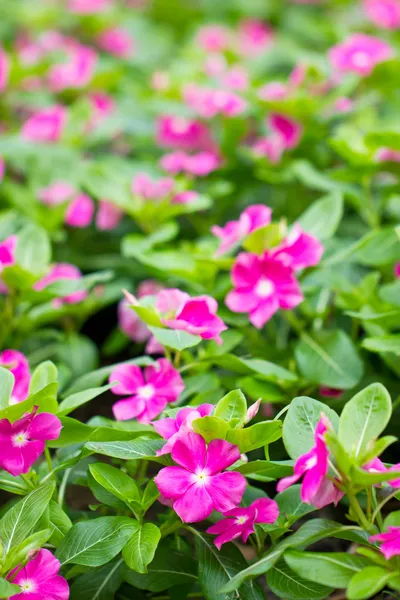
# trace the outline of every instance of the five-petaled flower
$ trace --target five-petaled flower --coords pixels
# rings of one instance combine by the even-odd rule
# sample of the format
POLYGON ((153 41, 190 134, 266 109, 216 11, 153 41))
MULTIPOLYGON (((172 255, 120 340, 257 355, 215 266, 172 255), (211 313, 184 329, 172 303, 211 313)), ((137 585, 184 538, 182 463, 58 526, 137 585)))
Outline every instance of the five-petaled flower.
POLYGON ((22 401, 26 399, 28 395, 30 380, 31 380, 29 363, 24 354, 16 350, 10 349, 5 349, 0 355, 0 365, 8 369, 14 375, 14 384, 10 400, 10 404, 14 404, 22 401))
POLYGON ((368 541, 375 542, 373 541, 381 542, 381 547, 380 549, 387 561, 394 556, 400 555, 400 527, 396 526, 389 526, 387 532, 381 533, 370 537, 368 541))
POLYGON ((234 248, 245 238, 254 231, 269 224, 271 220, 271 216, 272 212, 270 208, 264 205, 251 205, 242 212, 238 220, 228 222, 222 227, 215 225, 211 228, 213 234, 220 239, 220 245, 217 251, 217 256, 224 254, 234 248))
POLYGON ((178 411, 175 418, 169 417, 152 422, 155 429, 164 439, 168 440, 161 450, 157 450, 157 455, 163 455, 171 452, 174 445, 179 438, 189 431, 193 431, 192 424, 194 420, 201 418, 205 416, 209 416, 214 408, 214 405, 210 404, 203 404, 196 407, 187 406, 178 411))
POLYGON ((48 549, 41 549, 22 569, 18 566, 7 577, 11 582, 20 586, 21 592, 12 596, 10 600, 68 600, 69 596, 69 587, 66 579, 58 574, 60 567, 60 563, 48 549))

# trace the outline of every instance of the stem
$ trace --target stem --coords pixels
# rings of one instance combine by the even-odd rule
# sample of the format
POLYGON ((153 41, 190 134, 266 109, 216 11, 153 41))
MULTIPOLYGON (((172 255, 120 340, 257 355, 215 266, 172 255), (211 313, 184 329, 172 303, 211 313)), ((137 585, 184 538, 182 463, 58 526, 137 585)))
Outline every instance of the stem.
MULTIPOLYGON (((383 529, 383 521, 381 513, 379 511, 376 518, 378 526, 381 532, 383 529)), ((377 508, 377 503, 375 487, 371 489, 372 495, 373 506, 374 510, 377 508)))
POLYGON ((58 502, 61 507, 63 506, 66 489, 68 480, 71 470, 71 468, 65 470, 65 472, 60 485, 58 497, 58 502))
POLYGON ((303 325, 294 313, 293 311, 281 311, 280 314, 299 335, 302 333, 303 329, 303 325))
POLYGON ((164 527, 162 525, 160 529, 162 538, 173 533, 183 527, 183 525, 181 521, 176 521, 170 525, 169 526, 167 522, 164 527))
POLYGON ((384 506, 393 498, 400 492, 396 489, 383 500, 376 508, 373 514, 372 515, 372 525, 375 519, 381 511, 383 507, 384 506))
POLYGON ((32 482, 30 478, 25 474, 22 474, 21 472, 20 476, 23 481, 27 484, 30 489, 34 489, 35 487, 32 482))
POLYGON ((50 452, 47 446, 46 445, 44 452, 45 457, 48 468, 48 470, 49 474, 53 472, 53 466, 50 452))
POLYGON ((287 405, 275 416, 273 420, 279 420, 281 416, 287 412, 290 406, 291 405, 287 405))
POLYGON ((181 360, 181 351, 177 351, 175 355, 174 362, 174 367, 177 369, 179 369, 181 360))
POLYGON ((346 490, 349 499, 350 505, 353 510, 354 514, 355 514, 360 525, 367 531, 371 530, 371 525, 368 521, 356 497, 350 490, 346 490))

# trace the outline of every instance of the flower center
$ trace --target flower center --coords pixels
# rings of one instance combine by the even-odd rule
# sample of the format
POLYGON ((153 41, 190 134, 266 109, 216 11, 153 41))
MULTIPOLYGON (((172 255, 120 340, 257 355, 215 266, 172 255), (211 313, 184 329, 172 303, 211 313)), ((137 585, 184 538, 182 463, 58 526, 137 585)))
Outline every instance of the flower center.
POLYGON ((305 469, 308 470, 316 466, 318 462, 318 459, 316 455, 312 455, 306 462, 305 469))
POLYGON ((21 448, 25 446, 28 442, 29 440, 28 436, 26 432, 20 432, 12 436, 12 443, 14 447, 18 447, 21 448))
POLYGON ((352 61, 354 65, 361 68, 369 66, 370 62, 370 57, 367 52, 361 51, 357 51, 353 56, 353 57, 352 61))
POLYGON ((236 520, 236 524, 241 525, 245 524, 248 521, 249 517, 244 515, 242 516, 237 518, 236 520))
POLYGON ((261 278, 257 284, 255 291, 258 296, 262 298, 265 298, 271 295, 274 289, 272 282, 264 278, 261 278))
POLYGON ((25 580, 25 581, 19 583, 19 585, 22 591, 22 593, 34 593, 36 590, 36 585, 33 581, 29 580, 25 580))
POLYGON ((208 483, 210 477, 209 476, 208 472, 207 472, 203 470, 195 474, 194 475, 194 482, 198 485, 204 486, 205 485, 208 483))
POLYGON ((142 399, 147 400, 151 399, 154 396, 155 390, 154 386, 150 384, 146 384, 148 385, 143 386, 138 389, 138 394, 142 399))
POLYGON ((179 134, 184 134, 188 131, 188 127, 189 125, 187 120, 183 117, 176 117, 173 123, 173 129, 174 133, 179 134))

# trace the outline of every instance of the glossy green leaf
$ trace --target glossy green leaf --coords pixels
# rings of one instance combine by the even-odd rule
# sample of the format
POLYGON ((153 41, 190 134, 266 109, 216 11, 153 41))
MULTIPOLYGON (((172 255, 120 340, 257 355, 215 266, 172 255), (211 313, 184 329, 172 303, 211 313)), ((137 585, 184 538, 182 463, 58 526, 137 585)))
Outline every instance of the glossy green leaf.
POLYGON ((331 586, 335 588, 347 588, 351 578, 370 562, 366 559, 356 555, 343 552, 310 552, 289 550, 284 553, 284 558, 291 570, 298 574, 302 578, 319 584, 331 586))
POLYGON ((242 429, 228 430, 226 438, 229 442, 238 446, 241 453, 246 453, 271 443, 281 438, 282 434, 282 422, 278 420, 276 421, 264 421, 242 429))
POLYGON ((214 416, 223 420, 228 423, 235 420, 238 425, 244 424, 247 410, 247 402, 245 397, 241 390, 233 390, 224 396, 217 404, 214 410, 214 416))
POLYGON ((303 213, 297 221, 305 231, 321 240, 327 239, 333 236, 343 216, 343 197, 342 193, 336 190, 322 199, 315 202, 303 213))
POLYGON ((391 575, 391 572, 379 566, 369 566, 356 573, 351 580, 347 592, 347 596, 348 600, 365 600, 374 596, 385 587, 391 575))
POLYGON ((333 592, 333 588, 306 580, 290 569, 282 560, 267 573, 267 582, 273 593, 286 600, 321 600, 325 598, 333 592))
POLYGON ((15 380, 13 374, 6 368, 0 366, 0 410, 8 407, 14 385, 15 380))
POLYGON ((136 530, 123 548, 122 555, 125 562, 129 568, 140 573, 147 573, 147 567, 153 560, 161 535, 160 529, 154 523, 144 523, 140 528, 136 530))
POLYGON ((103 463, 98 463, 89 465, 89 470, 96 481, 107 490, 118 498, 125 502, 140 501, 141 494, 136 482, 128 475, 119 469, 110 465, 103 463))

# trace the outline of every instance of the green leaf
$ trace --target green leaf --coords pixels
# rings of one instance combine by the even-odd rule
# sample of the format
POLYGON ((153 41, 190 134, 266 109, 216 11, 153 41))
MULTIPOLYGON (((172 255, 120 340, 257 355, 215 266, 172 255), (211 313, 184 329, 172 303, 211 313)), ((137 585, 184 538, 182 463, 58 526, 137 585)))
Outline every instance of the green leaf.
POLYGON ((354 255, 355 260, 367 266, 377 266, 396 263, 396 261, 400 261, 400 239, 395 227, 386 227, 379 230, 372 231, 362 238, 359 243, 358 248, 354 255))
POLYGON ((284 558, 290 569, 304 579, 320 584, 331 586, 335 588, 347 588, 351 578, 362 569, 369 564, 369 561, 363 557, 343 552, 329 553, 310 552, 289 550, 284 553, 284 558))
POLYGON ((63 416, 67 415, 71 412, 77 408, 90 401, 112 388, 112 384, 111 384, 96 388, 92 388, 84 391, 78 392, 69 396, 64 400, 60 403, 58 411, 58 416, 63 416))
POLYGON ((0 410, 8 407, 14 385, 15 379, 11 371, 4 367, 0 367, 0 410))
POLYGON ((282 389, 273 383, 266 381, 262 381, 250 376, 238 379, 237 383, 244 392, 253 399, 257 399, 261 398, 264 403, 281 403, 285 401, 286 396, 282 389))
POLYGON ((269 571, 267 575, 267 582, 273 593, 286 600, 319 600, 327 597, 335 589, 316 583, 312 582, 302 578, 296 573, 291 570, 289 566, 281 561, 269 571))
POLYGON ((39 550, 49 539, 51 535, 51 529, 43 529, 29 536, 21 543, 11 549, 3 566, 4 571, 9 571, 18 565, 26 562, 29 554, 39 550))
POLYGON ((351 340, 343 330, 331 330, 329 331, 321 331, 313 333, 313 337, 307 334, 303 333, 295 348, 295 355, 297 363, 302 374, 309 382, 338 389, 349 389, 357 385, 363 375, 363 365, 351 340))
POLYGON ((0 598, 8 598, 21 592, 21 588, 17 585, 9 583, 6 579, 0 578, 0 598))
POLYGON ((286 234, 286 225, 282 222, 276 222, 257 229, 251 233, 243 242, 243 247, 250 252, 258 254, 262 254, 266 250, 279 245, 286 234))
POLYGON ((58 503, 51 499, 48 507, 49 513, 49 523, 52 530, 52 535, 49 541, 56 547, 60 544, 63 539, 72 526, 71 520, 58 503))
POLYGON ((214 439, 226 439, 226 437, 229 427, 228 423, 220 418, 213 416, 207 416, 197 419, 192 422, 193 430, 198 433, 204 438, 207 444, 214 439))
POLYGON ((399 356, 400 354, 400 334, 393 334, 391 335, 387 335, 372 337, 365 338, 362 342, 362 346, 366 349, 372 352, 381 353, 391 352, 399 356))
POLYGON ((23 416, 27 412, 31 411, 34 406, 38 406, 38 412, 49 412, 55 414, 58 408, 57 399, 56 401, 57 395, 58 383, 49 383, 46 387, 32 395, 28 396, 28 398, 22 402, 12 405, 7 408, 0 410, 0 418, 5 418, 13 422, 23 416))
POLYGON ((153 560, 161 535, 160 529, 155 525, 151 523, 145 523, 136 531, 133 534, 125 546, 122 551, 122 555, 125 562, 129 568, 140 573, 147 573, 147 567, 153 560))
POLYGON ((351 580, 347 592, 347 596, 348 600, 364 600, 372 597, 384 588, 389 579, 394 574, 381 567, 377 566, 369 566, 356 573, 351 580))
POLYGON ((19 233, 15 256, 17 264, 28 271, 36 275, 41 275, 50 262, 51 256, 51 247, 48 235, 45 230, 35 225, 28 225, 19 233))
POLYGON ((296 220, 306 232, 311 234, 321 240, 327 239, 333 236, 343 216, 343 194, 336 190, 320 200, 315 202, 296 220))
POLYGON ((186 331, 176 330, 150 326, 149 328, 154 336, 162 345, 173 349, 179 351, 198 345, 202 341, 201 337, 187 333, 186 331))
POLYGON ((94 569, 76 578, 72 584, 70 591, 70 600, 113 600, 115 594, 121 585, 123 578, 123 572, 124 564, 122 559, 117 557, 114 560, 99 568, 94 569))
POLYGON ((94 567, 100 566, 108 562, 120 552, 128 540, 139 525, 136 520, 123 517, 101 517, 88 521, 83 521, 76 524, 69 530, 56 552, 56 556, 62 565, 69 564, 76 564, 94 567))
POLYGON ((31 492, 7 511, 0 521, 0 536, 3 546, 3 556, 7 555, 11 548, 16 547, 24 540, 35 525, 45 510, 50 500, 55 488, 55 483, 49 482, 37 488, 31 492))
MULTIPOLYGON (((350 473, 352 482, 353 484, 358 486, 367 487, 371 486, 396 479, 400 478, 400 468, 396 471, 374 472, 369 472, 357 466, 353 466, 350 473)), ((362 459, 361 463, 364 463, 364 459, 362 459)))
POLYGON ((309 451, 315 445, 314 436, 315 428, 323 412, 328 418, 336 430, 339 420, 337 413, 324 404, 314 399, 307 397, 298 397, 292 400, 285 418, 283 426, 283 442, 288 453, 291 458, 296 459, 301 455, 309 451))
POLYGON ((360 458, 366 452, 371 441, 382 433, 390 419, 392 409, 390 396, 386 389, 381 384, 377 383, 369 386, 354 396, 345 406, 342 412, 339 423, 339 440, 344 448, 355 458, 360 458))
POLYGON ((229 430, 226 437, 227 441, 238 446, 241 453, 245 453, 271 443, 281 438, 282 436, 282 422, 278 420, 274 421, 264 421, 243 429, 239 429, 229 430))
POLYGON ((97 463, 95 464, 89 465, 89 470, 96 481, 108 491, 115 496, 125 502, 135 501, 140 502, 141 494, 136 482, 128 475, 119 469, 110 465, 103 463, 97 463))
POLYGON ((228 423, 234 420, 236 421, 238 426, 244 425, 247 411, 247 402, 243 393, 238 389, 230 392, 223 397, 217 404, 214 410, 214 416, 220 418, 228 423))
POLYGON ((260 460, 256 460, 245 463, 234 469, 249 478, 260 481, 269 482, 293 474, 293 466, 290 461, 284 462, 260 460))
POLYGON ((37 366, 32 375, 28 393, 33 394, 41 390, 51 383, 57 382, 58 372, 57 367, 50 361, 45 361, 37 366))
POLYGON ((125 460, 146 459, 152 460, 156 462, 165 463, 165 457, 156 457, 156 451, 162 448, 165 442, 164 440, 144 440, 140 439, 129 442, 88 442, 85 446, 86 449, 91 452, 125 460))
POLYGON ((286 516, 289 520, 293 522, 305 515, 316 510, 316 508, 312 505, 303 503, 300 496, 301 485, 293 485, 282 492, 276 495, 274 499, 278 503, 280 515, 286 516))
POLYGON ((265 596, 258 586, 252 582, 246 583, 239 590, 233 590, 232 594, 227 595, 220 590, 225 587, 247 564, 243 556, 237 547, 232 544, 224 545, 219 552, 213 542, 213 538, 195 530, 191 529, 195 536, 198 564, 199 562, 199 581, 202 589, 207 600, 226 600, 240 597, 243 600, 264 600, 265 596))

